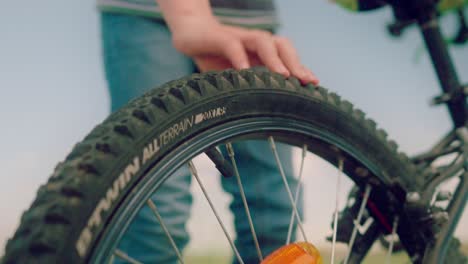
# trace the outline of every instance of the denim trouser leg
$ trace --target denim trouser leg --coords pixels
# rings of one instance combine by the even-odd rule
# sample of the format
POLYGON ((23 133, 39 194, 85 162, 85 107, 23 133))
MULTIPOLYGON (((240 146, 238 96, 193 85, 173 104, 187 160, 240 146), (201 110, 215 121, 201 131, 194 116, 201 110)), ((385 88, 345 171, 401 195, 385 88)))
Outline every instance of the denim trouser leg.
MULTIPOLYGON (((102 32, 105 69, 111 97, 112 111, 117 110, 130 100, 140 95, 149 89, 170 81, 193 73, 195 68, 191 60, 174 49, 171 42, 171 36, 166 26, 159 22, 134 16, 102 14, 102 32)), ((131 224, 119 245, 119 249, 127 253, 131 256, 144 263, 177 263, 177 258, 163 231, 149 207, 145 205, 137 215, 135 221, 131 224)), ((188 169, 185 165, 174 174, 152 197, 163 219, 179 248, 183 249, 188 242, 189 237, 185 225, 189 216, 192 199, 190 188, 191 177, 188 169)))
POLYGON ((196 68, 192 60, 188 57, 178 52, 172 45, 171 35, 166 25, 157 21, 136 16, 109 14, 103 13, 101 16, 101 21, 103 45, 103 53, 106 77, 108 82, 111 99, 111 103, 112 111, 119 109, 130 100, 141 95, 147 90, 163 84, 169 81, 189 75, 195 72, 196 68))
MULTIPOLYGON (((292 207, 272 151, 269 142, 265 140, 252 140, 247 142, 241 142, 233 144, 237 163, 255 229, 263 255, 265 256, 285 244, 292 211, 292 207)), ((222 184, 224 189, 232 194, 234 198, 230 206, 235 218, 235 228, 237 235, 235 243, 245 263, 259 263, 249 225, 236 180, 232 178, 222 178, 222 184)), ((289 185, 294 195, 297 185, 297 181, 293 174, 292 153, 292 147, 276 142, 277 150, 289 185)), ((298 204, 299 215, 302 215, 302 192, 298 204)), ((238 263, 234 258, 233 263, 238 263)), ((295 236, 293 231, 292 240, 295 236)), ((294 232, 297 227, 294 225, 294 232)))
MULTIPOLYGON (((117 110, 130 100, 140 95, 147 90, 174 79, 193 73, 195 69, 193 62, 173 48, 170 33, 163 23, 136 16, 102 14, 102 31, 104 58, 106 75, 109 86, 113 111, 117 110)), ((234 144, 239 169, 244 185, 256 229, 264 255, 284 244, 291 212, 291 206, 271 151, 266 140, 234 144)), ((118 248, 144 263, 176 263, 177 259, 160 226, 148 207, 144 207, 137 215, 135 221, 131 224, 118 248)), ((183 167, 164 183, 152 198, 169 230, 174 237, 178 246, 182 251, 189 239, 185 225, 189 217, 192 198, 190 191, 191 177, 187 167, 183 167)), ((237 234, 236 245, 247 263, 258 263, 255 249, 253 245, 247 220, 235 179, 222 179, 223 188, 235 197, 230 207, 235 216, 235 226, 237 234)), ((292 176, 291 149, 278 143, 278 149, 291 189, 295 190, 297 184, 292 176)))

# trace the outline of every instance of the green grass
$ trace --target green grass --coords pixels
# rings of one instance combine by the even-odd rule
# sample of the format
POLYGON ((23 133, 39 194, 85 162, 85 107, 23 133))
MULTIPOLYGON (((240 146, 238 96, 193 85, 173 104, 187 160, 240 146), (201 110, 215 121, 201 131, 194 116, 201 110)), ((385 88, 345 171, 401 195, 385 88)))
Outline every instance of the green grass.
POLYGON ((466 255, 468 256, 468 243, 464 243, 461 247, 462 252, 466 255))
POLYGON ((185 257, 186 261, 186 263, 195 264, 215 264, 230 263, 230 256, 226 255, 219 255, 213 254, 215 255, 200 255, 194 256, 194 255, 185 257))
MULTIPOLYGON (((230 256, 224 255, 210 255, 206 255, 188 256, 186 258, 186 263, 195 264, 226 264, 231 263, 230 260, 231 260, 230 256)), ((367 257, 363 263, 373 264, 374 263, 385 263, 386 257, 384 252, 380 252, 371 255, 367 257)), ((402 263, 409 263, 409 259, 406 254, 394 254, 391 259, 391 263, 395 264, 402 263)), ((330 252, 322 252, 322 256, 324 263, 328 263, 330 258, 330 252)), ((340 263, 337 260, 336 263, 340 263)))
MULTIPOLYGON (((211 254, 207 253, 188 256, 186 258, 186 263, 193 264, 226 264, 231 263, 231 256, 222 252, 214 252, 211 254)), ((373 252, 365 259, 363 263, 369 264, 380 263, 385 263, 386 259, 386 252, 378 250, 380 251, 373 252)), ((410 263, 408 256, 404 253, 398 253, 392 255, 391 259, 391 263, 395 264, 404 263, 410 263)), ((326 250, 321 250, 322 257, 325 263, 329 263, 331 253, 326 250)), ((468 255, 468 243, 464 243, 461 247, 462 252, 466 255, 468 255)), ((338 254, 342 259, 345 253, 339 251, 338 254)), ((339 263, 338 261, 335 263, 339 263)))

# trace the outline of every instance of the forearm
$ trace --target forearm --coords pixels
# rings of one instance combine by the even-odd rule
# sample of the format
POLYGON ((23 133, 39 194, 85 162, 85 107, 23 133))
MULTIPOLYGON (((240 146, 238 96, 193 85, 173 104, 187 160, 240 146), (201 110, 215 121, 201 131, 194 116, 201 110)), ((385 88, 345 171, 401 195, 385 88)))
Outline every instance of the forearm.
POLYGON ((163 14, 164 18, 170 29, 172 33, 173 32, 186 25, 192 23, 199 23, 199 21, 212 20, 213 22, 216 21, 215 17, 213 16, 209 0, 156 0, 163 14))

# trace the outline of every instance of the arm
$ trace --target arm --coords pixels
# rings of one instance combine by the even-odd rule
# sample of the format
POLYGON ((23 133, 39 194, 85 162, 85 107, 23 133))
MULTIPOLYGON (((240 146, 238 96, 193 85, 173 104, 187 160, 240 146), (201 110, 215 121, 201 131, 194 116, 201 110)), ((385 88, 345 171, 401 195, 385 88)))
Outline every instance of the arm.
POLYGON ((213 16, 209 2, 209 0, 156 0, 164 15, 166 21, 172 32, 182 27, 186 26, 187 22, 195 20, 201 21, 202 20, 214 22, 216 21, 215 17, 213 16))
POLYGON ((203 71, 210 70, 218 70, 233 67, 237 69, 242 69, 257 65, 264 65, 271 70, 282 74, 286 76, 293 75, 305 83, 318 83, 318 79, 306 68, 300 62, 296 50, 288 40, 265 31, 259 30, 251 30, 233 26, 223 25, 214 17, 208 0, 156 0, 172 33, 173 44, 177 50, 193 58, 198 67, 203 71))

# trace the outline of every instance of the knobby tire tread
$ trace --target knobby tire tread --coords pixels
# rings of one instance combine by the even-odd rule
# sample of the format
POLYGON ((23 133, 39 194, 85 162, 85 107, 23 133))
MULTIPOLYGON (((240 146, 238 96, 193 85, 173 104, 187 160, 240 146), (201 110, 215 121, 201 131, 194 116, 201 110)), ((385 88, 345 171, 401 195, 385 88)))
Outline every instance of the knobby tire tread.
MULTIPOLYGON (((109 116, 104 122, 97 126, 80 143, 76 144, 64 161, 59 163, 47 183, 39 188, 37 195, 29 210, 23 213, 20 225, 12 238, 8 241, 2 263, 65 263, 63 259, 69 252, 64 252, 67 241, 76 241, 76 228, 81 229, 98 201, 96 197, 100 197, 94 186, 112 183, 106 177, 115 173, 120 164, 127 162, 134 152, 133 146, 144 139, 152 129, 173 120, 183 109, 200 102, 232 90, 265 89, 292 91, 297 92, 330 107, 334 107, 349 117, 350 121, 366 129, 366 133, 374 135, 380 145, 390 151, 408 174, 398 176, 393 180, 400 184, 407 190, 417 190, 423 186, 422 180, 418 178, 408 156, 399 151, 396 142, 387 139, 386 132, 378 128, 373 120, 366 118, 365 114, 350 103, 322 87, 311 85, 302 86, 295 77, 287 78, 261 68, 238 71, 230 70, 197 74, 170 82, 157 89, 152 89, 141 97, 131 101, 127 106, 109 116)), ((450 258, 463 261, 458 252, 459 242, 455 241, 450 250, 450 258)))

